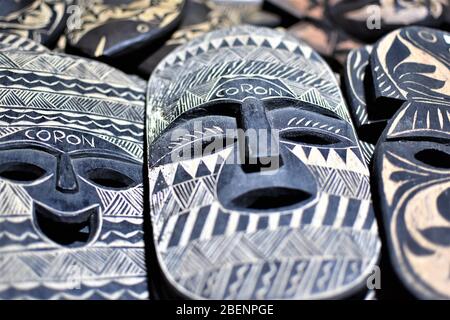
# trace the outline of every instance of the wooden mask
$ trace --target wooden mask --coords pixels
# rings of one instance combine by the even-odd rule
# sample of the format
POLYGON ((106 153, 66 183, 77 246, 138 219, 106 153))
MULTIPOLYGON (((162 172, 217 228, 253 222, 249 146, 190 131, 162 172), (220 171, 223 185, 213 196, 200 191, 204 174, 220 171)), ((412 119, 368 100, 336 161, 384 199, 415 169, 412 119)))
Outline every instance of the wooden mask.
POLYGON ((450 298, 450 281, 449 277, 450 255, 450 74, 450 34, 442 31, 417 27, 409 27, 392 32, 374 47, 370 60, 374 91, 379 103, 373 106, 372 112, 381 117, 395 112, 378 142, 374 157, 374 182, 377 191, 376 198, 379 202, 391 261, 398 276, 409 290, 418 298, 450 298))
POLYGON ((161 267, 169 283, 180 293, 190 298, 233 299, 290 299, 347 297, 364 288, 366 279, 377 261, 380 247, 370 196, 369 174, 336 79, 326 63, 310 48, 285 33, 264 28, 242 26, 211 32, 176 49, 161 62, 150 79, 148 89, 147 137, 149 144, 149 163, 150 203, 155 245, 161 267), (257 141, 269 140, 278 133, 279 145, 268 143, 266 148, 249 145, 250 133, 257 131, 257 141), (244 137, 232 134, 241 128, 244 137), (268 168, 266 160, 279 166, 268 168), (211 141, 223 142, 212 148, 211 141))
POLYGON ((132 80, 126 75, 106 65, 67 55, 10 48, 0 50, 0 199, 0 297, 5 299, 28 298, 51 299, 130 299, 147 297, 147 277, 145 265, 142 223, 143 204, 142 165, 143 144, 144 86, 132 80))

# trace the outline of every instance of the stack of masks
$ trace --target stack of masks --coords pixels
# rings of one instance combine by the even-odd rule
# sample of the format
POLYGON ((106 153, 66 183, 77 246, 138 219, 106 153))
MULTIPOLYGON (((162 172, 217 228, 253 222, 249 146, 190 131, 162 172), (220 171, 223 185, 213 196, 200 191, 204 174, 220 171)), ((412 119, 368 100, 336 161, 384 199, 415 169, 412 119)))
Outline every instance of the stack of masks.
POLYGON ((372 6, 384 12, 381 26, 375 34, 359 26, 366 17, 367 1, 276 1, 281 11, 289 10, 297 19, 290 32, 248 25, 234 26, 244 21, 257 25, 280 26, 276 15, 262 11, 259 0, 247 5, 208 1, 101 0, 88 4, 83 1, 26 0, 12 2, 0 9, 0 278, 0 299, 143 299, 164 297, 163 292, 190 299, 338 299, 371 297, 379 275, 380 258, 389 264, 406 291, 418 298, 450 298, 450 283, 448 279, 450 219, 450 33, 421 26, 394 29, 411 23, 441 28, 445 25, 446 1, 413 2, 373 1, 372 6), (339 33, 334 42, 321 41, 318 20, 339 33), (151 75, 148 82, 110 66, 151 75), (336 77, 335 70, 342 70, 341 78, 336 77))

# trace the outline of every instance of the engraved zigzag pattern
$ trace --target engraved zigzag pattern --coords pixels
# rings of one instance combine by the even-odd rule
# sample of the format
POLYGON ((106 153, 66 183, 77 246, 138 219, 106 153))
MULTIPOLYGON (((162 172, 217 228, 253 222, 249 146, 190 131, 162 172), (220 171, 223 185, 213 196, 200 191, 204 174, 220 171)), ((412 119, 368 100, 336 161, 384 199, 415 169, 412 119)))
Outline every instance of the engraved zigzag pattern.
POLYGON ((349 229, 345 232, 328 228, 303 227, 299 229, 282 228, 275 231, 261 230, 252 234, 236 234, 230 237, 218 237, 205 241, 194 241, 184 248, 176 247, 170 248, 164 256, 166 265, 173 277, 182 285, 196 294, 216 299, 253 298, 259 299, 283 296, 287 298, 305 298, 318 297, 323 292, 334 289, 351 282, 353 277, 366 273, 370 262, 364 256, 376 256, 379 245, 376 237, 366 231, 355 232, 349 229))
POLYGON ((125 74, 105 64, 87 60, 79 57, 73 57, 69 55, 63 55, 59 53, 52 53, 48 52, 37 55, 33 52, 21 51, 5 51, 0 53, 0 67, 10 69, 18 69, 17 72, 29 71, 37 73, 56 75, 61 78, 72 78, 81 80, 86 82, 97 83, 101 82, 120 87, 128 87, 135 88, 135 83, 125 74))
POLYGON ((22 107, 63 111, 74 111, 84 113, 101 115, 130 121, 143 122, 144 114, 143 109, 140 104, 135 104, 125 103, 118 101, 69 95, 57 94, 49 92, 35 91, 16 89, 6 89, 0 88, 0 106, 9 107, 22 107))
POLYGON ((53 284, 59 283, 62 287, 71 285, 67 280, 67 276, 81 273, 83 280, 100 280, 121 277, 115 281, 126 282, 127 277, 134 277, 145 276, 144 250, 141 248, 97 248, 95 251, 82 249, 76 250, 66 250, 65 252, 48 250, 43 252, 36 251, 30 252, 25 251, 10 253, 2 253, 3 258, 0 262, 0 288, 2 292, 11 286, 21 287, 21 284, 30 283, 30 286, 37 286, 42 285, 51 288, 53 284))

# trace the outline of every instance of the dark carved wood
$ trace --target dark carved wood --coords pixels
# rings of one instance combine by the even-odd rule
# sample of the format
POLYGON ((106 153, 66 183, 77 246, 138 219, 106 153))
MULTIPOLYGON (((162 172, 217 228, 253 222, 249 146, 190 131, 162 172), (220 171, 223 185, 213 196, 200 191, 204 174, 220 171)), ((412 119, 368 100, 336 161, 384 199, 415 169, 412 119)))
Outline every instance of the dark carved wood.
POLYGON ((251 1, 243 3, 238 1, 227 1, 215 2, 212 0, 187 0, 186 3, 185 15, 183 16, 179 27, 163 45, 148 56, 138 67, 140 74, 148 77, 161 60, 178 46, 186 43, 194 38, 216 29, 241 24, 248 24, 272 27, 279 25, 279 17, 261 10, 261 4, 257 1, 251 1))
MULTIPOLYGON (((370 163, 374 150, 377 141, 386 124, 386 120, 372 120, 369 116, 367 108, 366 86, 367 84, 367 72, 370 72, 369 60, 372 50, 372 46, 365 46, 360 48, 352 50, 349 54, 346 62, 344 66, 342 84, 350 112, 361 143, 364 154, 368 163, 370 163)), ((367 90, 371 90, 369 86, 367 90)))

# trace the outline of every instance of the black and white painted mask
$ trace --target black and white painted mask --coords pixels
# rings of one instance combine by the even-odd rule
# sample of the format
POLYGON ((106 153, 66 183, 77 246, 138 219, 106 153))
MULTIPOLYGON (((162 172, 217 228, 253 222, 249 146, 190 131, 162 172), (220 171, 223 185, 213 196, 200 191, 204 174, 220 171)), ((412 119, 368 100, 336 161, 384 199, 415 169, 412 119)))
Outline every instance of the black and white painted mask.
POLYGON ((263 28, 242 26, 209 33, 177 49, 159 64, 148 84, 148 120, 150 204, 155 242, 160 264, 169 282, 181 293, 189 297, 221 299, 282 299, 347 297, 363 288, 378 258, 380 247, 370 196, 369 175, 344 102, 333 73, 322 59, 311 49, 284 33, 263 28), (256 134, 257 147, 249 142, 252 132, 256 134), (244 135, 232 135, 239 128, 244 135))
POLYGON ((372 104, 368 111, 380 117, 387 114, 393 114, 375 149, 374 160, 374 182, 377 192, 375 199, 379 200, 391 261, 398 276, 409 291, 417 297, 431 299, 450 298, 450 91, 450 34, 442 31, 417 27, 409 27, 392 32, 374 46, 370 59, 370 67, 377 104, 372 104))
POLYGON ((0 51, 0 202, 0 298, 29 298, 56 299, 79 298, 88 299, 147 298, 142 224, 143 196, 142 175, 144 92, 142 84, 138 84, 126 75, 103 64, 60 54, 12 49, 0 51))
POLYGON ((16 0, 12 1, 2 1, 0 8, 0 29, 17 35, 25 38, 29 38, 37 42, 50 47, 54 45, 63 31, 66 25, 67 15, 72 0, 16 0))

